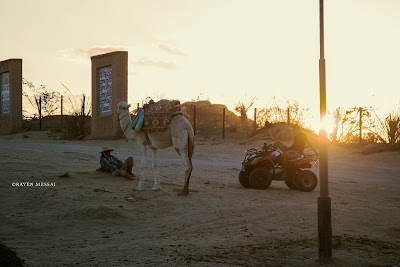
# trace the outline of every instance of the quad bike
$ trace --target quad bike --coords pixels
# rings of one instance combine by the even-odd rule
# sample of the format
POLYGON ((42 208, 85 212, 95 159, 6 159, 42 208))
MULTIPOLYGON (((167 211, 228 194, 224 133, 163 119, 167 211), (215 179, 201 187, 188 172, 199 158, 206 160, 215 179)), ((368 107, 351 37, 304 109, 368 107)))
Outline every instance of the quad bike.
POLYGON ((310 192, 314 190, 318 183, 318 179, 315 173, 310 170, 304 170, 311 167, 311 162, 313 161, 317 167, 318 165, 317 159, 311 155, 303 155, 299 158, 288 161, 287 172, 286 178, 283 178, 282 157, 281 153, 277 148, 272 145, 267 145, 265 142, 261 151, 254 148, 247 150, 246 149, 244 161, 242 163, 242 169, 239 174, 239 181, 242 186, 246 188, 263 189, 267 189, 273 180, 281 181, 285 181, 285 183, 290 189, 310 192))

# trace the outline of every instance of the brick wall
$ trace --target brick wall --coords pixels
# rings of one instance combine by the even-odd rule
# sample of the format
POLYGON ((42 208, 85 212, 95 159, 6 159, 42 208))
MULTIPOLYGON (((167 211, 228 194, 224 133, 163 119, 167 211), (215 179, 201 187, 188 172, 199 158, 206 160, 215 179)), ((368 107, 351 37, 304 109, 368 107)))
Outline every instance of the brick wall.
POLYGON ((121 101, 127 101, 128 75, 128 51, 117 51, 114 52, 91 57, 92 65, 92 109, 91 132, 87 139, 110 139, 123 137, 123 134, 114 111, 115 106, 121 101), (111 102, 104 102, 104 96, 100 97, 100 88, 104 89, 104 85, 100 85, 99 69, 107 69, 111 68, 111 102), (104 111, 104 106, 108 107, 110 104, 111 112, 104 111), (100 111, 100 104, 102 104, 103 109, 100 111))
POLYGON ((22 59, 8 59, 0 62, 0 77, 8 77, 9 99, 9 110, 7 107, 7 112, 4 113, 0 111, 0 134, 8 134, 18 132, 22 130, 22 59))

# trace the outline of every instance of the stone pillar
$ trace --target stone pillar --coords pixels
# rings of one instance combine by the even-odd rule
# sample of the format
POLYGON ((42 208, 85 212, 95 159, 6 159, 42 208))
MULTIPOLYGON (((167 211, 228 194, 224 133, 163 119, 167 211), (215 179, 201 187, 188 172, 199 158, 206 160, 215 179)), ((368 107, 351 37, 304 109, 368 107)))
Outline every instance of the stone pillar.
POLYGON ((8 59, 0 62, 0 134, 9 134, 18 132, 22 130, 22 59, 8 59))
POLYGON ((128 75, 128 51, 117 51, 109 53, 91 57, 92 65, 92 108, 91 133, 88 139, 110 139, 123 137, 123 133, 118 122, 117 116, 114 111, 116 105, 121 101, 127 101, 128 75))

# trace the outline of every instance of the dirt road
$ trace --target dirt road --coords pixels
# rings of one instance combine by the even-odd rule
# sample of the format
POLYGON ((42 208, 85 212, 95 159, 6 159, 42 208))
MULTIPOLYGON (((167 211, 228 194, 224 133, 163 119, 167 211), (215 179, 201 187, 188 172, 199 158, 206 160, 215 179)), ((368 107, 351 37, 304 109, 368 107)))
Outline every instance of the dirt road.
MULTIPOLYGON (((139 192, 135 190, 138 179, 130 180, 95 171, 98 165, 100 147, 105 146, 116 148, 117 157, 122 158, 133 155, 135 159, 134 173, 138 176, 139 154, 134 142, 114 141, 73 141, 55 140, 44 133, 32 133, 25 137, 21 134, 0 137, 1 166, 0 241, 8 245, 30 266, 318 266, 317 211, 317 199, 320 187, 309 193, 290 190, 281 182, 273 182, 271 188, 264 190, 245 189, 238 183, 238 175, 245 148, 260 147, 261 143, 242 145, 232 140, 197 140, 194 158, 194 169, 191 181, 191 191, 188 197, 176 196, 183 185, 183 165, 173 149, 160 150, 160 174, 163 191, 152 192, 152 172, 149 164, 145 191, 139 192), (59 177, 67 172, 70 177, 59 177), (45 186, 35 186, 40 181, 45 186)), ((400 152, 385 152, 368 155, 359 154, 357 149, 329 148, 329 162, 330 193, 332 198, 333 262, 330 266, 400 266, 400 152)))

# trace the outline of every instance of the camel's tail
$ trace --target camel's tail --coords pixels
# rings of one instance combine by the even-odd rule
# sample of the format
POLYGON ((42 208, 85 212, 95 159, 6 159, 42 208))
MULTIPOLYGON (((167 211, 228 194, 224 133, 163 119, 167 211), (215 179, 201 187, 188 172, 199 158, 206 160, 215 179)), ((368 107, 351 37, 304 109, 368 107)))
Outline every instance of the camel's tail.
POLYGON ((192 159, 194 151, 195 144, 194 143, 194 131, 190 124, 189 123, 188 132, 188 155, 190 162, 191 163, 192 163, 192 159))

